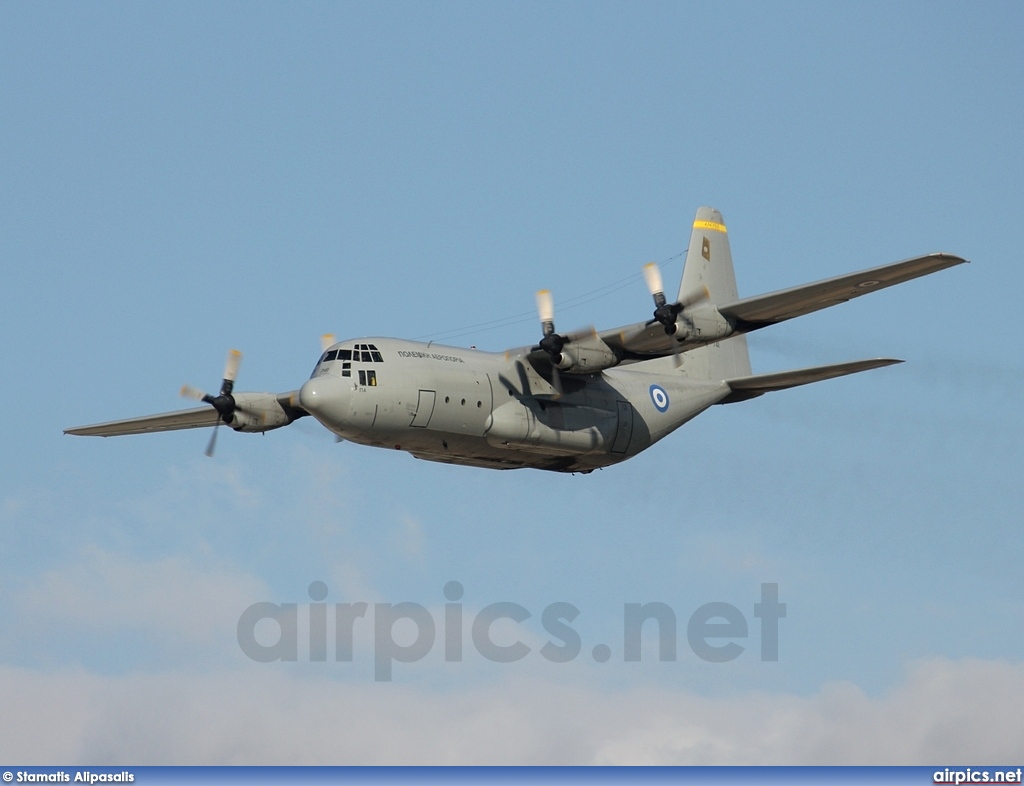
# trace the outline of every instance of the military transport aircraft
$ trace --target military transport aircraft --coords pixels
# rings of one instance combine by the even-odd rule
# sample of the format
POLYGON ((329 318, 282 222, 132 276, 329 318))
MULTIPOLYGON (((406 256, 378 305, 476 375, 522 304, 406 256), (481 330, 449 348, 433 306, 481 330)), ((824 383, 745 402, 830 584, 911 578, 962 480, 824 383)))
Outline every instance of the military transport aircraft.
POLYGON ((361 338, 338 342, 325 335, 323 350, 310 378, 298 390, 282 393, 234 392, 241 353, 230 351, 219 393, 213 396, 185 385, 180 393, 205 402, 205 407, 69 429, 66 434, 110 436, 214 426, 207 454, 211 456, 218 426, 223 423, 240 432, 266 432, 310 415, 340 438, 362 444, 404 451, 425 460, 500 469, 528 468, 587 473, 635 456, 714 404, 738 402, 767 393, 901 362, 894 359, 870 359, 753 376, 744 334, 967 261, 957 256, 937 253, 753 297, 738 297, 726 226, 719 211, 704 206, 697 211, 678 294, 671 303, 665 295, 659 265, 650 263, 642 270, 656 307, 651 319, 621 328, 556 333, 551 294, 543 290, 536 295, 543 335, 535 345, 496 353, 390 338, 361 338))

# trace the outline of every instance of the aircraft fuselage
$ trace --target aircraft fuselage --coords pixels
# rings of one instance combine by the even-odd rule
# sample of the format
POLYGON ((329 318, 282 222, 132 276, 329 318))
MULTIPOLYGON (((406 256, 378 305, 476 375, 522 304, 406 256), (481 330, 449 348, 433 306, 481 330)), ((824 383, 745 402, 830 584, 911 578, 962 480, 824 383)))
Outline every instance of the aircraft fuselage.
POLYGON ((725 385, 644 372, 644 367, 662 361, 652 361, 590 375, 560 375, 562 394, 519 353, 495 353, 388 338, 364 338, 341 342, 328 348, 299 394, 301 406, 335 434, 351 442, 406 451, 421 459, 494 468, 532 467, 558 471, 585 472, 622 461, 645 449, 729 393, 725 385))

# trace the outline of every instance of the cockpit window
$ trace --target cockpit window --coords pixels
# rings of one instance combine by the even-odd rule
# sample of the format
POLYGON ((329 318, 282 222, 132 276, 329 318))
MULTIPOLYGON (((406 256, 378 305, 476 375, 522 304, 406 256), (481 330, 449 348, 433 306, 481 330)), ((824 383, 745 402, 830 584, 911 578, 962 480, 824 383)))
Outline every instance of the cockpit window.
MULTIPOLYGON (((359 343, 354 345, 352 349, 339 349, 336 356, 337 360, 343 361, 366 363, 379 363, 384 362, 383 354, 379 351, 375 345, 359 343)), ((324 357, 321 362, 328 358, 324 357)))
MULTIPOLYGON (((313 376, 327 372, 323 365, 336 360, 342 362, 341 377, 352 377, 352 363, 384 363, 383 355, 374 344, 359 343, 354 345, 352 349, 334 349, 326 351, 322 354, 313 372, 313 376)), ((360 376, 367 381, 361 383, 376 387, 376 371, 368 371, 365 375, 360 371, 360 376)))

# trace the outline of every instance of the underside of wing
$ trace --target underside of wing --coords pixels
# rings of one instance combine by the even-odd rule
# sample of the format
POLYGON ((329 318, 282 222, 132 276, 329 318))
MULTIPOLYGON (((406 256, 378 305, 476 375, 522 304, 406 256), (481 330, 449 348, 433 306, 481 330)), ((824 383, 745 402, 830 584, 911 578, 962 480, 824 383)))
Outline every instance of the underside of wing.
POLYGON ((117 436, 216 426, 219 417, 216 410, 208 406, 196 408, 161 414, 114 421, 64 430, 64 434, 88 436, 117 436))
POLYGON ((725 381, 732 391, 721 403, 732 403, 756 397, 767 393, 812 383, 900 363, 904 361, 888 358, 879 358, 857 361, 742 377, 725 381))
POLYGON ((745 332, 816 311, 900 283, 966 262, 963 258, 948 254, 936 253, 770 293, 742 299, 717 305, 720 313, 735 323, 737 331, 745 332))
POLYGON ((603 331, 598 336, 624 360, 644 360, 673 354, 673 338, 666 333, 662 325, 656 322, 650 323, 640 323, 603 331))

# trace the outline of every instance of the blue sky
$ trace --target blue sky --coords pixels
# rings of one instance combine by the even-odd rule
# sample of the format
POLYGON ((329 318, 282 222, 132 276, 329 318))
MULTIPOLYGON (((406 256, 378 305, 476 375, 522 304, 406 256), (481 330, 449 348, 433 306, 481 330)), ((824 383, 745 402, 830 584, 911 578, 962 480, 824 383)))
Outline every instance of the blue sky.
POLYGON ((6 423, 0 487, 0 700, 13 707, 0 750, 52 761, 163 763, 428 761, 919 762, 954 753, 973 760, 1020 752, 1024 726, 1006 700, 1024 685, 1021 391, 1019 231, 1024 139, 1024 12, 1018 4, 714 4, 103 4, 8 3, 0 7, 0 309, 6 423), (741 295, 750 295, 942 249, 973 262, 750 337, 755 372, 878 356, 904 357, 906 364, 713 410, 630 462, 586 477, 455 468, 334 441, 309 420, 262 437, 224 433, 212 461, 199 431, 108 440, 62 437, 69 426, 180 408, 180 384, 215 387, 228 347, 245 351, 239 389, 285 391, 299 386, 316 362, 319 334, 422 336, 495 350, 536 340, 533 291, 552 288, 561 326, 632 323, 650 312, 640 266, 664 260, 666 281, 677 280, 697 206, 719 207, 728 224, 741 295), (328 602, 418 602, 440 614, 445 582, 462 582, 467 615, 494 601, 517 601, 535 615, 511 634, 544 644, 539 612, 556 600, 580 607, 581 658, 556 666, 533 655, 517 664, 423 662, 396 666, 394 685, 375 685, 366 646, 352 664, 249 664, 234 641, 238 614, 255 601, 306 603, 311 580, 329 584, 328 602), (748 651, 730 664, 704 664, 685 648, 685 619, 709 600, 735 604, 752 625, 748 651), (667 602, 681 619, 678 661, 621 662, 622 603, 667 602), (787 607, 777 664, 756 659, 753 608, 762 582, 777 582, 787 607), (65 734, 33 733, 33 707, 50 700, 64 708, 65 734), (365 736, 340 747, 332 730, 356 724, 365 736), (136 735, 90 732, 98 716, 136 735), (598 665, 587 654, 602 641, 618 654, 598 665), (898 745, 887 730, 925 724, 898 745), (164 708, 162 716, 140 710, 141 696, 164 708), (928 722, 977 730, 944 735, 928 722), (209 694, 216 714, 194 702, 209 694))

